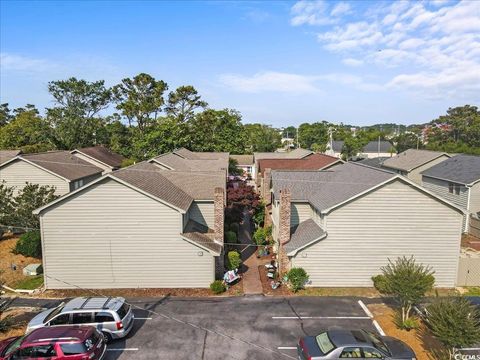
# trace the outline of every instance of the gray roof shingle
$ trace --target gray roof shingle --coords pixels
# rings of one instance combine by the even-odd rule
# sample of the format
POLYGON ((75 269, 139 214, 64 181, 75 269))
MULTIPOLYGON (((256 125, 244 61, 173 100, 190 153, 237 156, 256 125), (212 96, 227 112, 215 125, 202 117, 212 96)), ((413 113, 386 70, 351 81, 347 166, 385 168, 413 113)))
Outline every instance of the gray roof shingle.
POLYGON ((116 153, 103 146, 92 146, 94 147, 89 147, 78 149, 73 150, 72 153, 77 152, 82 153, 99 161, 113 168, 120 168, 123 160, 125 160, 123 156, 116 153))
POLYGON ((273 188, 276 199, 279 199, 281 189, 286 188, 290 189, 292 196, 292 201, 307 201, 313 206, 320 211, 324 211, 380 184, 396 176, 396 175, 390 172, 351 163, 346 163, 324 171, 272 171, 272 178, 273 188))
POLYGON ((376 158, 369 158, 356 162, 359 164, 360 164, 372 167, 381 168, 382 168, 383 162, 391 157, 378 157, 376 158))
POLYGON ((0 165, 8 161, 21 154, 21 150, 0 150, 0 165))
POLYGON ((197 244, 202 247, 206 248, 210 250, 216 254, 220 254, 222 249, 222 245, 214 241, 214 235, 213 230, 204 225, 192 220, 189 220, 186 225, 184 231, 181 235, 191 241, 197 244))
POLYGON ((394 169, 405 171, 410 171, 435 159, 443 155, 449 156, 447 153, 433 151, 423 150, 409 149, 393 157, 388 159, 383 162, 383 166, 394 169))
POLYGON ((249 165, 249 166, 254 164, 254 160, 253 155, 230 155, 230 157, 238 162, 238 165, 249 165))
MULTIPOLYGON (((388 153, 392 147, 392 145, 389 141, 385 141, 381 140, 380 143, 377 141, 371 141, 364 146, 362 150, 362 153, 377 153, 378 151, 379 150, 383 153, 388 153), (380 144, 380 149, 378 148, 380 144)), ((344 142, 345 141, 332 141, 332 149, 333 151, 341 153, 343 148, 344 142)))
POLYGON ((289 242, 285 245, 285 249, 288 254, 296 251, 312 242, 321 238, 325 236, 326 232, 312 219, 308 219, 300 223, 296 226, 291 228, 291 237, 289 242))
POLYGON ((297 148, 289 152, 258 152, 254 153, 254 160, 257 161, 261 159, 285 159, 283 158, 299 159, 304 158, 314 153, 313 151, 301 148, 297 148))
POLYGON ((162 164, 174 170, 185 171, 228 171, 228 162, 229 158, 228 153, 210 153, 192 152, 183 148, 173 152, 160 155, 150 160, 150 162, 162 164))
POLYGON ((480 156, 468 155, 461 154, 455 156, 440 163, 422 172, 423 175, 462 184, 468 185, 476 182, 480 180, 480 156))
POLYGON ((72 181, 96 174, 101 174, 103 170, 75 156, 68 151, 48 151, 50 152, 26 154, 20 155, 20 157, 31 162, 68 180, 72 181))

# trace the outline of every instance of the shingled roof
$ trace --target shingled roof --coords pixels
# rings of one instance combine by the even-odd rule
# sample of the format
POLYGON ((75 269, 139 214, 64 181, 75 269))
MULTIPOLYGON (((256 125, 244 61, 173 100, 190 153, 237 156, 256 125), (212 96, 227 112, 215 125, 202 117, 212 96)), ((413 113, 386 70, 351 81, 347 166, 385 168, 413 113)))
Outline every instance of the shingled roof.
POLYGON ((265 169, 269 168, 273 170, 320 170, 336 163, 343 163, 343 161, 335 157, 323 154, 313 154, 305 158, 299 159, 262 159, 258 161, 259 172, 262 174, 265 169))
POLYGON ((384 161, 383 164, 384 167, 405 171, 410 171, 429 162, 438 158, 444 155, 450 157, 447 153, 425 150, 409 149, 395 156, 384 161))
POLYGON ((195 221, 190 219, 187 223, 184 230, 181 234, 182 237, 202 247, 207 249, 216 255, 220 254, 222 249, 222 245, 214 241, 214 232, 206 226, 195 221))
POLYGON ((294 255, 299 250, 310 244, 327 236, 327 233, 312 219, 308 219, 291 228, 291 237, 289 242, 285 245, 285 249, 288 255, 294 255))
POLYGON ((21 154, 21 150, 0 150, 0 165, 8 161, 21 154))
POLYGON ((286 159, 284 158, 299 159, 304 158, 314 153, 313 152, 313 151, 301 148, 297 148, 289 152, 258 152, 254 153, 254 159, 257 163, 258 160, 265 159, 286 159))
POLYGON ((479 181, 480 181, 480 156, 467 155, 461 154, 462 155, 457 155, 438 164, 422 172, 422 175, 461 184, 470 185, 479 181))
POLYGON ((280 197, 280 190, 284 188, 290 189, 292 197, 292 201, 307 201, 319 211, 325 211, 388 180, 396 176, 396 175, 390 172, 352 163, 347 163, 324 171, 272 171, 272 179, 274 192, 277 199, 280 197))
MULTIPOLYGON (((371 141, 364 146, 361 152, 364 153, 377 153, 378 151, 382 153, 388 153, 392 147, 392 145, 389 141, 385 141, 381 140, 383 141, 371 141)), ((332 150, 335 152, 341 153, 344 145, 344 141, 332 141, 332 150)))
POLYGON ((172 170, 196 172, 197 171, 222 171, 226 172, 228 169, 228 162, 229 158, 228 153, 196 152, 192 152, 183 148, 182 149, 160 155, 150 160, 151 163, 157 163, 166 167, 172 170))
POLYGON ((20 159, 24 159, 42 168, 68 180, 72 181, 92 175, 101 174, 103 170, 73 155, 68 151, 51 151, 42 153, 23 154, 17 157, 20 159))
POLYGON ((83 154, 88 157, 89 157, 113 168, 120 168, 123 160, 125 160, 123 156, 114 152, 103 146, 99 145, 97 146, 89 147, 78 149, 73 150, 72 153, 76 153, 77 152, 83 154))
POLYGON ((230 155, 230 158, 236 160, 239 166, 244 165, 248 166, 252 166, 254 163, 254 159, 253 155, 230 155))

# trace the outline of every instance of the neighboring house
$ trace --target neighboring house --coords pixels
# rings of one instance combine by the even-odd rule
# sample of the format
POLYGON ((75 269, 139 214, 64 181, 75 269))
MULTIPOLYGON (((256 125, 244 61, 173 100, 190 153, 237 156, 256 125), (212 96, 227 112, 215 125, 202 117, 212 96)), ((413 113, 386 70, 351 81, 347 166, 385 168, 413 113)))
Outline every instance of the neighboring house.
POLYGON ((244 174, 249 174, 253 179, 255 175, 254 172, 254 160, 253 155, 230 155, 230 159, 231 158, 237 161, 237 165, 236 166, 237 168, 242 170, 244 174))
POLYGON ((327 171, 272 171, 272 209, 273 235, 278 247, 281 273, 292 267, 303 267, 308 274, 311 286, 328 287, 372 287, 372 276, 381 273, 381 267, 401 256, 413 256, 417 262, 431 266, 435 272, 436 287, 455 287, 459 259, 463 211, 459 207, 417 185, 403 176, 379 169, 351 163, 331 168, 327 171))
POLYGON ((345 163, 338 158, 323 154, 312 154, 302 159, 262 159, 258 161, 258 183, 260 186, 259 190, 262 194, 262 196, 270 205, 270 201, 268 194, 269 186, 267 185, 271 180, 271 170, 325 170, 337 165, 345 163), (266 193, 262 193, 262 189, 267 189, 266 193))
POLYGON ((416 183, 422 186, 422 172, 433 166, 438 164, 450 158, 449 154, 442 152, 423 150, 409 149, 393 157, 383 161, 382 167, 389 170, 405 176, 416 183))
MULTIPOLYGON (((460 154, 446 160, 422 172, 423 186, 433 192, 443 197, 449 201, 465 209, 471 214, 480 214, 480 156, 466 155, 460 154)), ((468 222, 465 220, 464 231, 468 231, 468 222)))
POLYGON ((103 146, 94 146, 90 147, 72 150, 71 153, 85 161, 90 163, 98 167, 103 169, 103 173, 107 173, 116 170, 120 168, 124 159, 124 157, 110 150, 103 146))
POLYGON ((369 158, 363 159, 357 162, 359 164, 377 168, 382 168, 383 166, 383 162, 391 157, 378 157, 376 158, 369 158))
POLYGON ((184 171, 164 170, 150 163, 143 162, 108 174, 93 182, 34 211, 40 217, 45 285, 47 289, 68 288, 187 288, 191 287, 206 288, 218 276, 223 276, 223 245, 225 190, 225 177, 223 172, 192 172, 186 175, 184 171))
POLYGON ((7 185, 15 187, 15 191, 22 189, 27 182, 34 184, 53 186, 56 188, 55 194, 62 195, 75 190, 94 180, 102 175, 102 169, 73 155, 68 151, 50 151, 42 153, 21 154, 5 162, 0 165, 0 181, 5 181, 7 185))
POLYGON ((149 162, 155 165, 161 169, 168 170, 185 171, 189 172, 198 171, 221 171, 228 175, 229 154, 222 152, 193 152, 183 148, 171 152, 163 154, 149 160, 149 162))
POLYGON ((6 162, 21 154, 22 153, 21 150, 0 150, 0 165, 1 165, 6 162))
MULTIPOLYGON (((392 157, 392 144, 388 141, 372 141, 363 147, 362 151, 356 155, 359 158, 369 158, 388 157, 392 157)), ((331 141, 327 144, 327 148, 325 154, 339 158, 343 157, 342 156, 342 152, 344 144, 344 141, 331 141)))

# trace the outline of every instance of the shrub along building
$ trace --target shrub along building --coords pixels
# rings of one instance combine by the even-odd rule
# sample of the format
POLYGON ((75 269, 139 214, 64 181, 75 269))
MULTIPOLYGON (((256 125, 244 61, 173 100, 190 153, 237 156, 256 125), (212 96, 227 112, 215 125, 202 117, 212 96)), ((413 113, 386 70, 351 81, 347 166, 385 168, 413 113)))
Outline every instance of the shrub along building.
POLYGON ((312 286, 339 287, 372 287, 371 277, 380 273, 380 267, 399 256, 414 256, 417 261, 432 266, 435 271, 436 287, 455 287, 460 250, 460 242, 463 212, 461 208, 417 185, 405 177, 386 171, 348 162, 325 171, 272 171, 272 209, 273 235, 279 251, 281 272, 293 267, 303 267, 309 274, 312 286))
POLYGON ((215 278, 215 272, 223 276, 223 246, 225 191, 226 182, 224 171, 193 171, 189 172, 163 169, 151 163, 144 162, 109 173, 81 188, 54 201, 46 206, 35 211, 40 216, 45 283, 46 288, 129 288, 207 287, 215 278))

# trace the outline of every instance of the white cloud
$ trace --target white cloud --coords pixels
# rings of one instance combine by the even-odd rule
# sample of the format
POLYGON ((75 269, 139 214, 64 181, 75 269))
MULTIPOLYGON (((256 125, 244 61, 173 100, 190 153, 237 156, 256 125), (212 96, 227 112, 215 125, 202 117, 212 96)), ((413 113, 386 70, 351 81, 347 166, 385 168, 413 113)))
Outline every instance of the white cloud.
POLYGON ((337 20, 333 17, 329 16, 328 11, 328 5, 325 1, 319 0, 300 0, 292 6, 291 11, 292 17, 290 21, 291 25, 295 26, 306 25, 327 25, 335 23, 337 20))
POLYGON ((332 16, 338 16, 351 13, 351 7, 349 3, 343 2, 339 2, 332 10, 330 14, 332 16))
POLYGON ((351 58, 346 58, 342 60, 342 63, 348 66, 357 67, 363 65, 364 61, 362 60, 351 58))
POLYGON ((38 72, 42 72, 56 67, 56 65, 47 61, 43 59, 32 58, 16 54, 6 53, 0 53, 0 68, 4 71, 19 71, 38 72))

